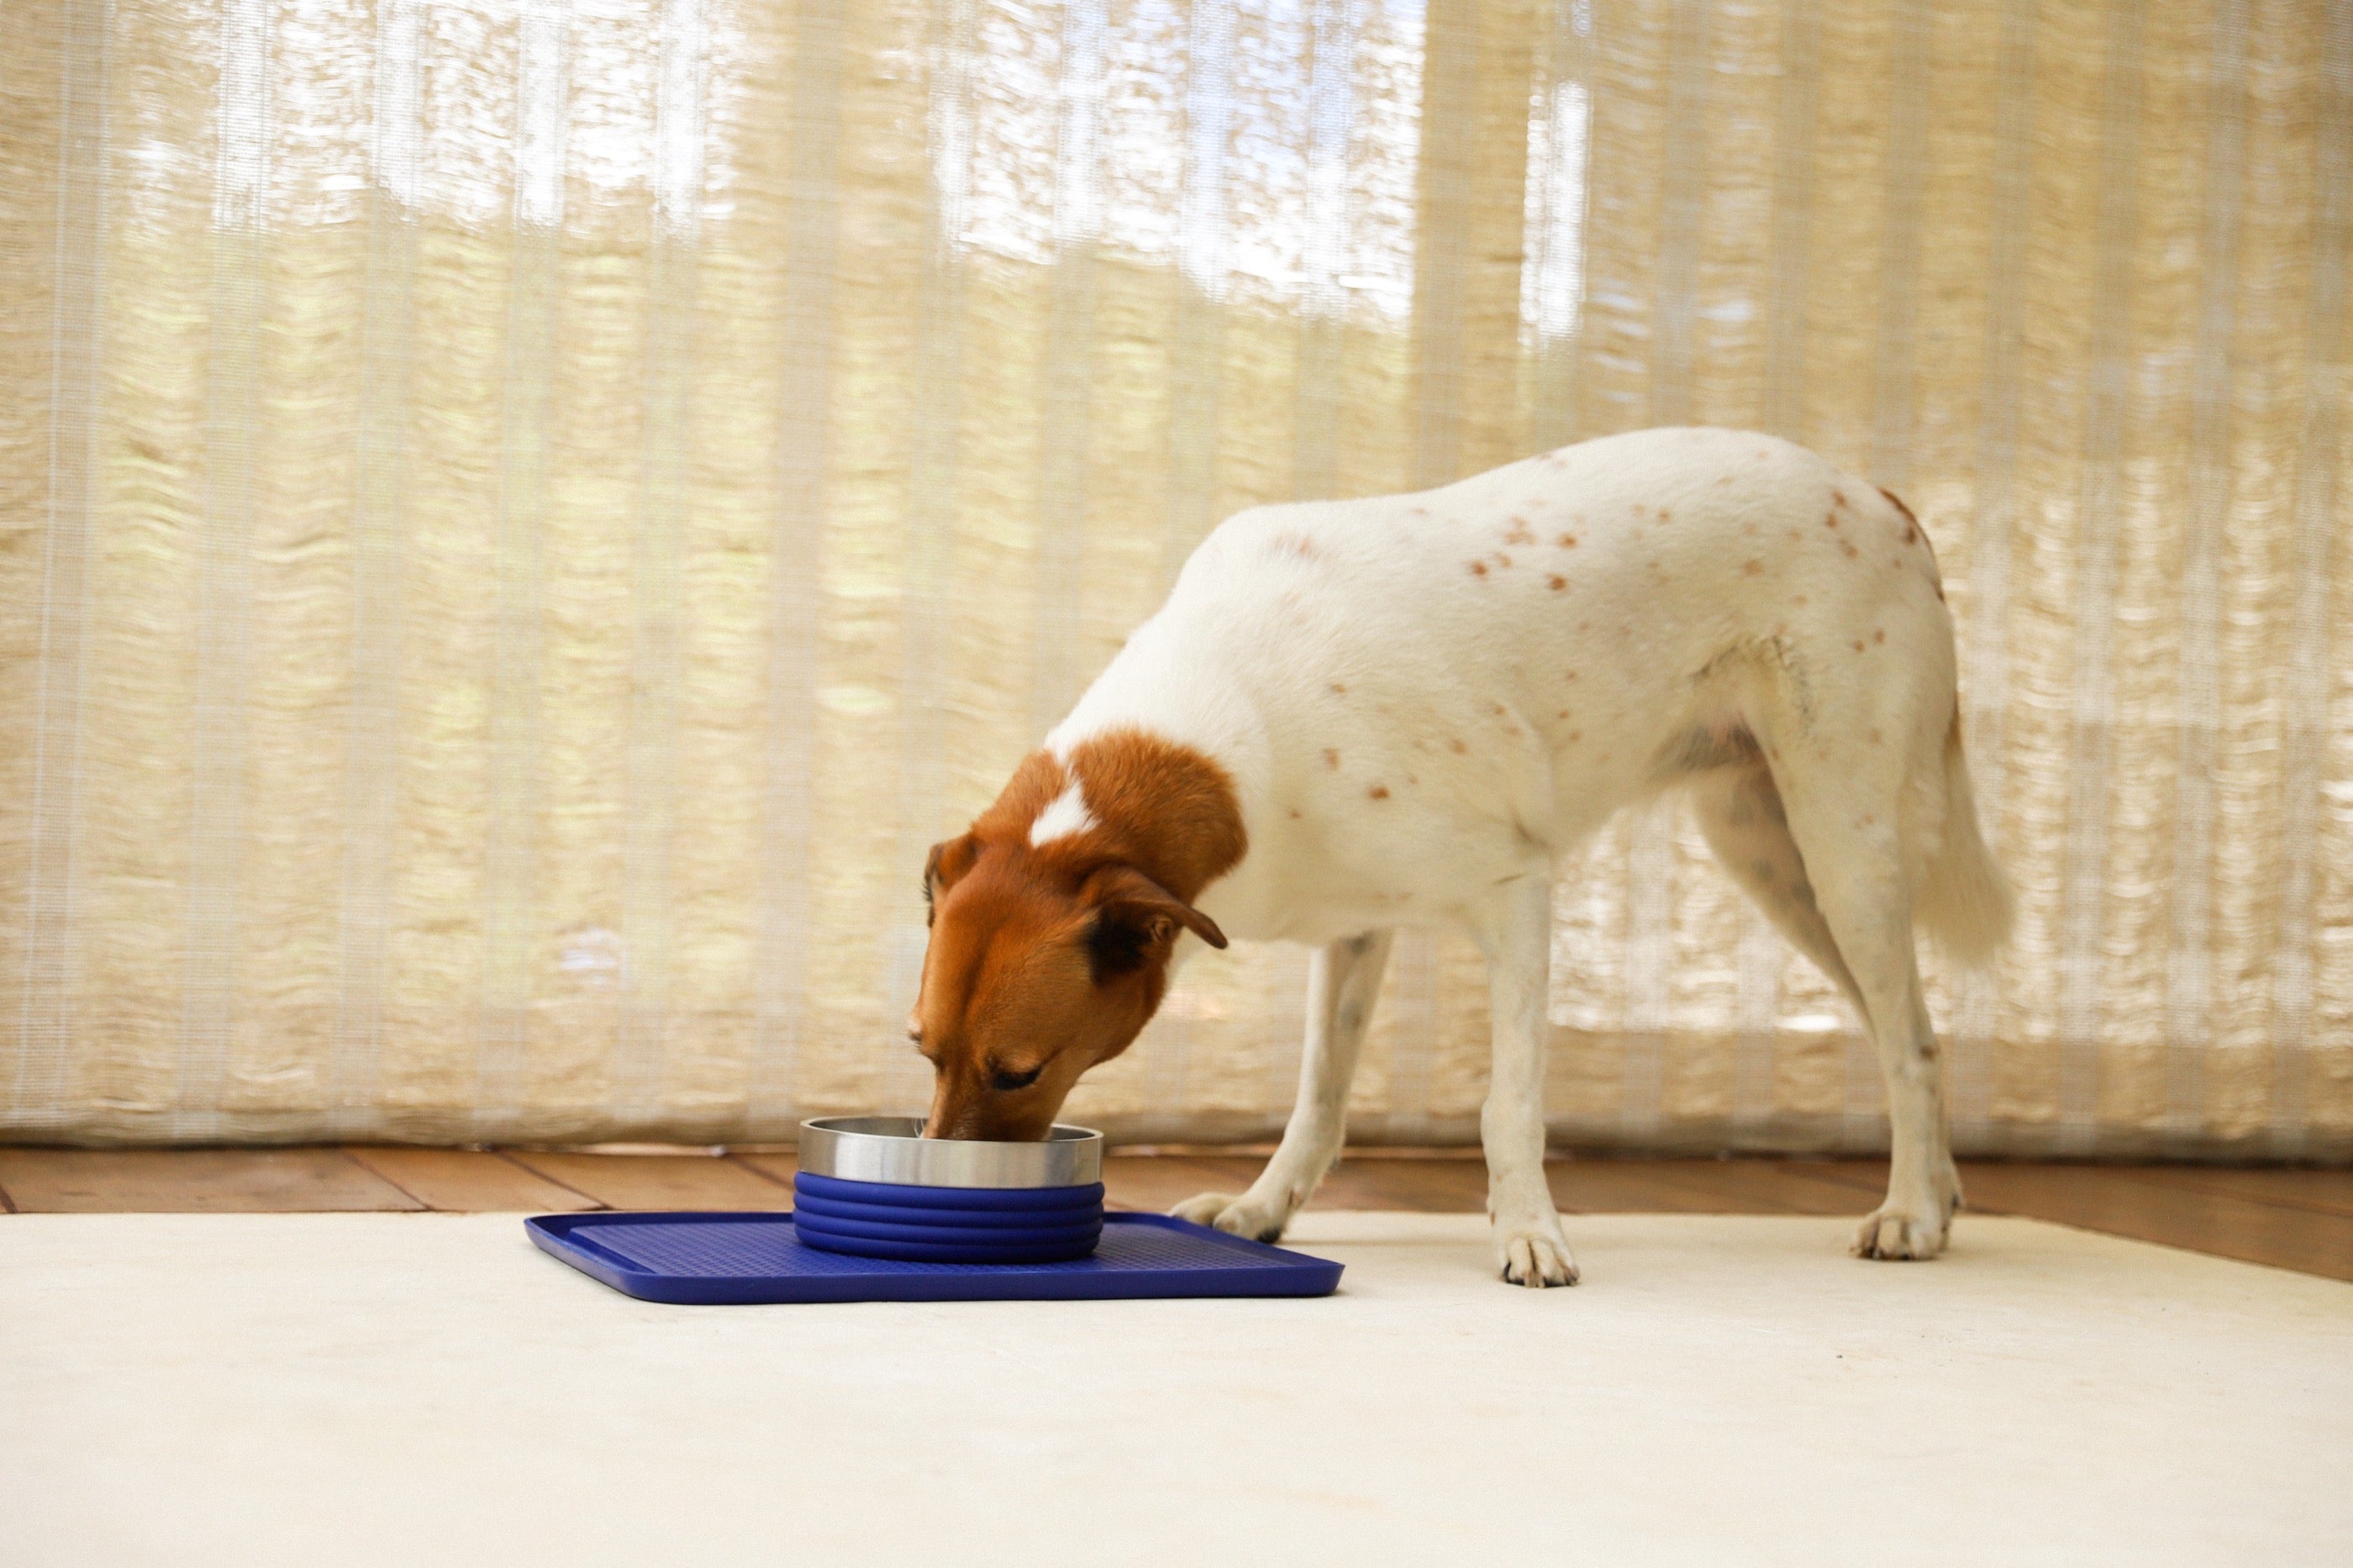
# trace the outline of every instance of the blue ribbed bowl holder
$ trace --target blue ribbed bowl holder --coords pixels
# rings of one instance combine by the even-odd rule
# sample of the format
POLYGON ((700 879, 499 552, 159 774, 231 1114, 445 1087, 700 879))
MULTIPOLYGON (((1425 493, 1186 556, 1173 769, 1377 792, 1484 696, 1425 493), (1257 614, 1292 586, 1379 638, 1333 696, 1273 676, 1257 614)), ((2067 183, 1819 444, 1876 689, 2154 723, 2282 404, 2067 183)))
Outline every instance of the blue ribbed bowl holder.
POLYGON ((1102 1236, 1103 1185, 1100 1184, 1043 1188, 934 1187, 849 1180, 803 1172, 795 1176, 795 1226, 803 1245, 839 1253, 911 1261, 979 1263, 1039 1263, 1082 1258, 1093 1253, 1102 1236))

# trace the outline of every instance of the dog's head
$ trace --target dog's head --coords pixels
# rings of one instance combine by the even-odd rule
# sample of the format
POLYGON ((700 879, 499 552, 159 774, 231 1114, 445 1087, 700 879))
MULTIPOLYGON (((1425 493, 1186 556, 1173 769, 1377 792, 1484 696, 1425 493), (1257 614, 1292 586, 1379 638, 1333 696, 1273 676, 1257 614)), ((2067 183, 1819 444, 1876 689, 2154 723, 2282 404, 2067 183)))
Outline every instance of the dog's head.
MULTIPOLYGON (((1180 750, 1137 737, 1100 743, 1067 765, 1039 752, 1025 764, 974 830, 934 847, 924 872, 930 933, 920 992, 908 1026, 917 1047, 933 1064, 936 1079, 925 1135, 937 1138, 1029 1141, 1045 1137, 1068 1093, 1085 1071, 1127 1049, 1158 1006, 1168 983, 1171 954, 1187 931, 1220 949, 1228 944, 1216 923, 1169 886, 1197 896, 1203 854, 1200 825, 1166 783, 1141 794, 1124 786, 1134 782, 1134 755, 1114 755, 1106 761, 1099 749, 1114 744, 1132 752, 1140 742, 1170 753, 1180 750)), ((1191 770, 1214 769, 1217 793, 1224 798, 1215 842, 1207 848, 1220 871, 1240 857, 1239 817, 1222 771, 1190 752, 1191 770)))

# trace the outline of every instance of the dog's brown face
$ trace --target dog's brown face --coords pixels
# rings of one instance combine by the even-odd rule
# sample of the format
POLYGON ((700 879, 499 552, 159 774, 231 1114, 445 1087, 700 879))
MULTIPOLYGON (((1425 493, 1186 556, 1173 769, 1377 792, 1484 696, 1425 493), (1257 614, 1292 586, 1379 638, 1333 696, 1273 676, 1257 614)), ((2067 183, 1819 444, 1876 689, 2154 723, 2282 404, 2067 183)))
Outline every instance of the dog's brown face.
POLYGON ((1072 1086, 1087 1069, 1123 1052, 1148 1022, 1166 990, 1170 951, 1186 929, 1219 948, 1227 942, 1214 923, 1129 864, 1100 863, 969 834, 934 847, 924 877, 933 915, 919 996, 910 1021, 910 1035, 935 1069, 935 1086, 926 1137, 1029 1142, 1044 1138, 1072 1086))

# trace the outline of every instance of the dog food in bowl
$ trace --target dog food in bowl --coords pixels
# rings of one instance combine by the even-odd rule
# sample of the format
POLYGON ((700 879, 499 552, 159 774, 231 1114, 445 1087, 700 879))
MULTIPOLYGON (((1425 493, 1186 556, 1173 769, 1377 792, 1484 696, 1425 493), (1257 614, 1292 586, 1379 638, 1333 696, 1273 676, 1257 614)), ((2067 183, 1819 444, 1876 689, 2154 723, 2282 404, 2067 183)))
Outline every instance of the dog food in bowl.
POLYGON ((1004 1142, 924 1139, 919 1118, 871 1116, 815 1119, 802 1123, 796 1191, 795 1228, 803 1244, 825 1250, 899 1260, 952 1263, 1030 1263, 1069 1260, 1092 1255, 1103 1230, 1102 1134, 1083 1128, 1057 1124, 1041 1142, 1004 1142))

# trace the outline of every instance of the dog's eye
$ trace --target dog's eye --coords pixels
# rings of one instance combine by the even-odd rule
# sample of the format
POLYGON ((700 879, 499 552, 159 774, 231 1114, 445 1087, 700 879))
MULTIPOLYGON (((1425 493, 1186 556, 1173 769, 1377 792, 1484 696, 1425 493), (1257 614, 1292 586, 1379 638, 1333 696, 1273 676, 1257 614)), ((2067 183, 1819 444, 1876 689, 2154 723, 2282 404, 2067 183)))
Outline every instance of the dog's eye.
POLYGON ((1019 1072, 998 1070, 993 1073, 990 1079, 991 1089, 1000 1092, 1012 1092, 1030 1087, 1039 1079, 1043 1068, 1035 1068, 1027 1071, 1019 1072))

